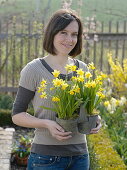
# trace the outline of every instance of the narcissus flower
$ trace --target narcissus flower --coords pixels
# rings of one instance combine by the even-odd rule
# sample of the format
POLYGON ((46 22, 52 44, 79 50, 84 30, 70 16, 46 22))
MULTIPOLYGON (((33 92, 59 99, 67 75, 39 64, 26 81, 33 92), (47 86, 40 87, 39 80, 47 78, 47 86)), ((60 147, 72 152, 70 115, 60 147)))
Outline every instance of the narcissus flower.
POLYGON ((60 98, 54 96, 53 98, 52 96, 52 101, 55 102, 61 101, 60 100, 60 98))
POLYGON ((42 95, 41 93, 40 98, 42 98, 46 99, 47 97, 47 96, 46 92, 42 92, 42 95))
POLYGON ((43 85, 47 83, 47 81, 43 79, 40 84, 43 86, 43 85))
POLYGON ((56 78, 56 79, 53 80, 53 84, 55 87, 59 87, 63 84, 63 80, 61 79, 56 78))
POLYGON ((106 107, 111 103, 109 101, 105 101, 104 103, 104 107, 105 105, 106 107))
POLYGON ((105 98, 105 95, 101 92, 97 92, 96 94, 101 98, 105 98))
POLYGON ((88 65, 88 69, 90 69, 94 70, 95 68, 93 61, 92 63, 89 63, 88 65))
POLYGON ((53 70, 55 71, 51 73, 55 76, 53 77, 57 78, 59 76, 60 72, 61 71, 53 70))
POLYGON ((73 91, 76 93, 80 93, 80 89, 76 84, 73 88, 73 91))
POLYGON ((76 69, 77 74, 81 76, 85 75, 84 74, 84 71, 82 69, 78 69, 77 71, 76 69))
POLYGON ((93 75, 89 72, 86 72, 85 74, 85 78, 91 78, 92 76, 93 75))
POLYGON ((69 93, 72 95, 74 95, 74 90, 70 90, 69 93))
POLYGON ((69 85, 67 83, 63 83, 61 88, 63 89, 61 90, 65 90, 69 85))
POLYGON ((77 81, 82 82, 84 82, 84 76, 79 76, 78 78, 77 76, 77 81))

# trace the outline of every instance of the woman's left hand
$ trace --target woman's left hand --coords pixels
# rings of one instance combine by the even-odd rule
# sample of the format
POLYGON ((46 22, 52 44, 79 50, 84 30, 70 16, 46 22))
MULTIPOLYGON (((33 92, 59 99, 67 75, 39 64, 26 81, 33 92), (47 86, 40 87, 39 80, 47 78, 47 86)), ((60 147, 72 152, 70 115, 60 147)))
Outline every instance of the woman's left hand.
POLYGON ((98 114, 97 127, 92 129, 91 128, 90 134, 94 134, 98 133, 100 129, 102 126, 101 122, 101 118, 98 114))

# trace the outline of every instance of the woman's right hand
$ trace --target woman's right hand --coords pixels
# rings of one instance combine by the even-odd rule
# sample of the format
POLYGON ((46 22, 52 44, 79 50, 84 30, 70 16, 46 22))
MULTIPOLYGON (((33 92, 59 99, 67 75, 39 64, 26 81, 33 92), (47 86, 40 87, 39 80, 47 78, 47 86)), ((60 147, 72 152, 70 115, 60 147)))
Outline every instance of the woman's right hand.
POLYGON ((63 141, 61 140, 66 140, 72 137, 71 134, 73 132, 65 132, 65 131, 57 122, 50 120, 45 120, 47 121, 46 125, 47 123, 47 127, 50 132, 52 136, 58 140, 63 141))

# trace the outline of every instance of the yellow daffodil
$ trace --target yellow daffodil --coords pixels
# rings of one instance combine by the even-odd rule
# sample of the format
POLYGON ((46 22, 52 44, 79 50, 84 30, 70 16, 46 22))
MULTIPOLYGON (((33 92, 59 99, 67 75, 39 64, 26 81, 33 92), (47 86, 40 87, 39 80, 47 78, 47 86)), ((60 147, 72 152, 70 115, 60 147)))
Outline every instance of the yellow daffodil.
POLYGON ((102 75, 101 77, 100 75, 96 77, 96 81, 101 81, 102 79, 102 75))
POLYGON ((105 101, 104 104, 105 108, 106 107, 111 104, 110 103, 109 101, 105 101))
POLYGON ((40 98, 42 98, 46 99, 47 97, 47 96, 46 92, 42 92, 42 95, 41 93, 40 98))
POLYGON ((77 81, 82 82, 84 82, 84 76, 79 76, 78 78, 77 76, 77 81))
POLYGON ((61 90, 65 90, 69 85, 67 83, 63 83, 61 88, 63 89, 61 90))
POLYGON ((94 88, 96 87, 96 82, 95 81, 91 81, 91 87, 94 88))
POLYGON ((77 71, 76 69, 77 74, 81 76, 85 75, 84 74, 84 71, 82 69, 78 69, 77 71))
POLYGON ((86 72, 85 74, 85 78, 91 78, 92 76, 93 75, 89 72, 86 72))
POLYGON ((47 81, 43 79, 40 84, 43 86, 43 85, 47 83, 47 81))
POLYGON ((65 68, 67 72, 70 71, 70 66, 72 66, 67 64, 65 67, 65 68))
POLYGON ((38 93, 40 93, 44 91, 46 89, 42 87, 38 87, 38 93))
POLYGON ((68 63, 65 67, 66 70, 69 71, 76 71, 77 66, 75 65, 68 65, 68 63))
POLYGON ((70 68, 71 71, 76 71, 76 68, 78 68, 74 65, 73 64, 70 68))
POLYGON ((68 92, 72 95, 74 95, 74 91, 72 90, 71 90, 68 92))
POLYGON ((77 86, 76 85, 73 89, 74 92, 76 93, 80 93, 80 88, 77 86))
POLYGON ((95 68, 93 61, 92 63, 89 63, 88 65, 88 69, 90 69, 94 70, 95 68))
POLYGON ((90 88, 91 88, 91 84, 92 83, 88 82, 84 84, 85 87, 90 88))
POLYGON ((54 96, 53 98, 52 96, 52 101, 55 102, 61 101, 60 100, 60 98, 54 96))
POLYGON ((97 92, 96 94, 101 98, 105 98, 105 95, 101 92, 97 92))
POLYGON ((56 78, 56 79, 53 80, 53 84, 55 87, 59 87, 63 84, 63 80, 61 79, 56 78))
POLYGON ((59 76, 60 72, 61 71, 53 70, 55 71, 51 73, 55 76, 53 77, 57 78, 59 76))
POLYGON ((102 85, 102 81, 99 81, 98 84, 101 85, 102 85))
POLYGON ((104 79, 107 78, 107 75, 103 73, 101 73, 101 77, 104 79))
POLYGON ((77 81, 77 77, 73 76, 72 76, 71 80, 73 81, 77 81))

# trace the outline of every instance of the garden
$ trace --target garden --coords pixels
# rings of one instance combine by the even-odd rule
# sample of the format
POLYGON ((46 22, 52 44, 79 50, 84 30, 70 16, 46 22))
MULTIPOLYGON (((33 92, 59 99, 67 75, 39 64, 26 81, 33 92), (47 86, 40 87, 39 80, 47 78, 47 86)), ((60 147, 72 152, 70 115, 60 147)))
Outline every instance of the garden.
MULTIPOLYGON (((111 74, 107 74, 107 77, 104 82, 103 92, 105 95, 105 97, 99 106, 100 115, 102 118, 102 128, 98 134, 91 135, 87 135, 89 149, 90 151, 91 169, 102 169, 102 170, 106 169, 110 170, 111 169, 126 169, 127 165, 127 107, 127 86, 126 88, 127 80, 127 59, 124 59, 122 66, 118 61, 114 61, 110 52, 107 55, 109 63, 111 67, 111 74)), ((5 127, 14 127, 16 130, 16 137, 13 144, 12 149, 12 168, 15 164, 15 166, 22 167, 27 165, 26 160, 30 152, 30 148, 33 135, 33 129, 18 128, 12 123, 11 116, 11 111, 14 98, 10 95, 6 95, 2 94, 0 96, 0 126, 5 127), (20 158, 23 160, 20 162, 20 158), (26 131, 28 132, 26 136, 26 131)), ((33 114, 33 110, 30 104, 28 111, 29 113, 33 114)))

